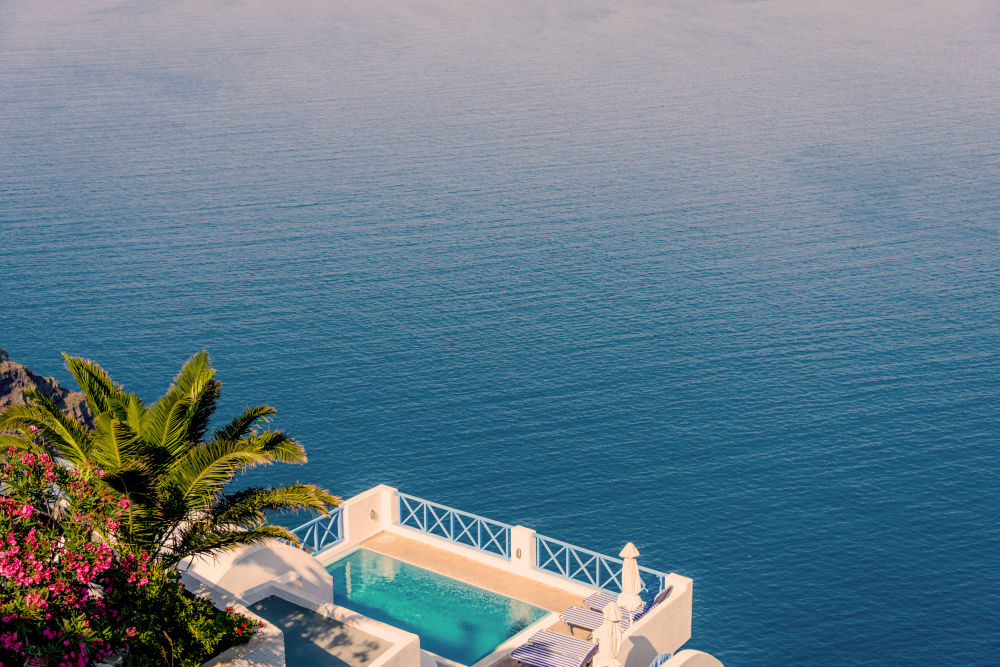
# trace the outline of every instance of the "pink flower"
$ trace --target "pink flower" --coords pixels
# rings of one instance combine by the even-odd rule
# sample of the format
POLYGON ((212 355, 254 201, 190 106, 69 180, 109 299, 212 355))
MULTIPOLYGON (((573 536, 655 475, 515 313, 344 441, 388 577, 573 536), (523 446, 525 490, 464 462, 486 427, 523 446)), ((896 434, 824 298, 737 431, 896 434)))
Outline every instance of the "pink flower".
POLYGON ((28 428, 29 433, 33 434, 38 432, 38 430, 37 426, 31 425, 28 428))
POLYGON ((131 626, 126 629, 126 635, 129 637, 133 637, 137 634, 137 630, 135 626, 131 626))

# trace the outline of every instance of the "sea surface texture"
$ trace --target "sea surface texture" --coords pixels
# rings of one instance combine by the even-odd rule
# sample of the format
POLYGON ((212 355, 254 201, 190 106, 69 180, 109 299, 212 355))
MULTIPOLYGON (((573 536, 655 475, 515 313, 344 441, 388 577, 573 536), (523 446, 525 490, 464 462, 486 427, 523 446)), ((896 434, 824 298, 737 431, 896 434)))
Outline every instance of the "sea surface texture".
POLYGON ((317 481, 345 497, 378 483, 605 552, 635 541, 643 564, 695 579, 693 647, 736 665, 992 665, 1000 661, 1000 359, 1000 20, 995 2, 791 2, 528 0, 223 1, 4 0, 0 6, 0 344, 33 370, 67 380, 59 352, 91 357, 147 400, 157 397, 189 355, 207 348, 223 381, 223 412, 266 401, 280 409, 275 423, 303 441, 310 463, 253 471, 248 482, 317 481))

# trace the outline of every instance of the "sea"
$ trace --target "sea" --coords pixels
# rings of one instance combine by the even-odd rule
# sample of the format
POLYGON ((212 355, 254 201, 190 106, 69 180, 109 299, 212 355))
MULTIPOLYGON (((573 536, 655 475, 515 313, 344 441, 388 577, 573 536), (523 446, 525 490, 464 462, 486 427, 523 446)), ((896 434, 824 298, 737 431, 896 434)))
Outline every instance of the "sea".
POLYGON ((645 566, 681 573, 695 581, 691 647, 712 653, 728 665, 1000 665, 1000 9, 982 1, 478 0, 2 0, 0 7, 0 344, 13 359, 73 386, 59 353, 93 358, 129 389, 155 400, 191 354, 208 349, 223 385, 219 419, 261 402, 279 409, 273 424, 303 442, 310 462, 255 469, 242 484, 316 482, 345 497, 379 483, 612 555, 632 540, 645 566))

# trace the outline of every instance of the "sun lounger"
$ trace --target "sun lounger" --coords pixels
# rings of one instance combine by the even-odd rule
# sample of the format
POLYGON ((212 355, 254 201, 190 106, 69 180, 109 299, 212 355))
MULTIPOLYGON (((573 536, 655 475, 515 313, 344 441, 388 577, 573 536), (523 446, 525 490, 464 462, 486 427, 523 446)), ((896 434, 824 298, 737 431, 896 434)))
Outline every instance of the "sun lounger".
POLYGON ((598 648, 596 644, 583 640, 569 637, 552 631, 544 630, 533 635, 528 643, 516 649, 511 653, 511 657, 520 662, 536 667, 582 667, 591 661, 598 648))
MULTIPOLYGON (((560 614, 560 619, 569 626, 572 632, 574 628, 580 628, 592 632, 604 622, 603 614, 592 609, 586 609, 582 607, 572 607, 560 614)), ((631 623, 636 622, 668 596, 672 590, 672 585, 662 590, 649 604, 642 606, 629 618, 630 614, 623 610, 621 625, 623 630, 627 629, 631 623)), ((586 604, 599 602, 598 596, 605 595, 610 597, 609 602, 616 602, 617 598, 609 593, 595 593, 585 600, 586 604)))
POLYGON ((617 595, 603 591, 597 591, 585 599, 584 602, 585 607, 597 612, 602 612, 607 605, 608 604, 617 602, 617 595))
MULTIPOLYGON (((602 612, 608 603, 617 603, 617 595, 604 591, 598 591, 587 597, 584 601, 585 607, 597 612, 602 612)), ((651 603, 642 605, 636 612, 636 620, 643 615, 656 604, 663 599, 668 596, 672 589, 672 585, 668 585, 666 589, 658 594, 651 603)))
POLYGON ((592 642, 568 636, 548 630, 544 630, 537 633, 530 638, 528 643, 538 646, 576 658, 587 661, 597 651, 598 645, 592 642))
POLYGON ((584 667, 593 655, 585 659, 569 656, 539 645, 528 643, 514 650, 510 657, 519 662, 534 667, 584 667))
MULTIPOLYGON (((592 610, 574 606, 566 610, 560 615, 560 619, 569 626, 572 633, 576 628, 580 628, 590 633, 602 625, 604 621, 603 614, 592 610)), ((623 619, 622 624, 623 630, 628 626, 623 619)))

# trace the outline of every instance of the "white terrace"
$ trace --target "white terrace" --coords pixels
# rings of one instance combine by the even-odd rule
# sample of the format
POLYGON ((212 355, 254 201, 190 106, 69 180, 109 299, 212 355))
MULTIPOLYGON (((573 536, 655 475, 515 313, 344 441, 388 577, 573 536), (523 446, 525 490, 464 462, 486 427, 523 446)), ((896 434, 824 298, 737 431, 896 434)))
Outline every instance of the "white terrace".
MULTIPOLYGON (((572 637, 572 632, 559 619, 560 612, 583 603, 584 599, 600 589, 617 595, 621 587, 623 561, 538 534, 525 526, 512 526, 404 494, 383 484, 349 499, 327 517, 319 517, 294 530, 305 548, 301 550, 276 542, 211 561, 195 561, 185 576, 185 584, 208 595, 218 604, 232 604, 249 614, 271 619, 249 645, 231 650, 211 663, 268 666, 305 664, 359 667, 455 667, 460 664, 422 649, 419 636, 338 605, 327 566, 361 547, 551 612, 493 649, 471 667, 514 667, 510 652, 546 628, 572 637)), ((691 637, 692 581, 688 578, 640 567, 640 575, 648 598, 670 587, 667 597, 624 631, 615 661, 623 667, 721 667, 721 663, 707 654, 689 650, 677 652, 691 637)))

